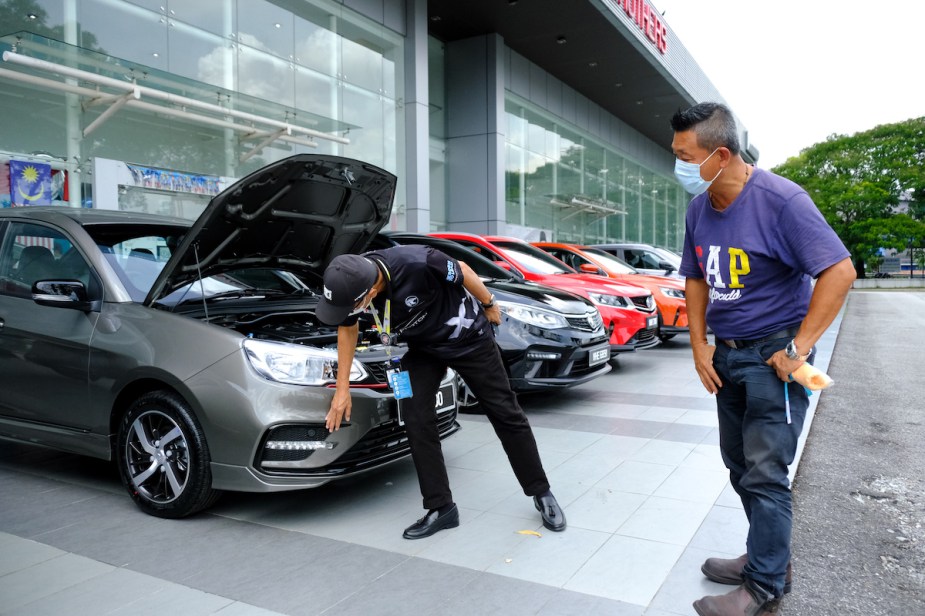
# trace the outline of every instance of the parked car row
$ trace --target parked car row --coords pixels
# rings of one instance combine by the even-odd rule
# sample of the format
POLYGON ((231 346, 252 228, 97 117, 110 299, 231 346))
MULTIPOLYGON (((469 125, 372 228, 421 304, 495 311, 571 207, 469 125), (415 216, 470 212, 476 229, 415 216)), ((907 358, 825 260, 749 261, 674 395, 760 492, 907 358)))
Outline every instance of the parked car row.
MULTIPOLYGON (((641 275, 617 258, 594 248, 559 244, 530 244, 517 239, 456 233, 424 234, 379 232, 390 216, 396 177, 361 161, 326 155, 298 155, 263 167, 214 198, 196 221, 126 212, 58 207, 0 209, 0 437, 115 461, 128 494, 145 513, 172 518, 187 516, 210 506, 223 490, 278 491, 313 487, 390 463, 411 453, 386 375, 389 357, 404 349, 383 347, 372 319, 362 318, 356 359, 350 367, 337 366, 337 328, 325 326, 314 316, 323 270, 334 256, 406 244, 426 244, 466 263, 486 282, 504 315, 495 333, 514 390, 531 392, 572 387, 609 373, 614 354, 646 349, 686 329, 683 288, 676 280, 641 275), (350 369, 353 403, 352 419, 332 434, 323 425, 340 369, 350 369)), ((473 403, 465 384, 449 369, 434 402, 441 439, 458 430, 457 410, 473 403)))
POLYGON ((582 246, 544 242, 538 242, 534 244, 578 271, 607 277, 644 287, 651 292, 657 306, 659 319, 658 327, 659 337, 662 341, 668 340, 680 333, 686 333, 688 329, 686 306, 683 282, 671 277, 647 275, 640 272, 612 254, 595 247, 582 246))

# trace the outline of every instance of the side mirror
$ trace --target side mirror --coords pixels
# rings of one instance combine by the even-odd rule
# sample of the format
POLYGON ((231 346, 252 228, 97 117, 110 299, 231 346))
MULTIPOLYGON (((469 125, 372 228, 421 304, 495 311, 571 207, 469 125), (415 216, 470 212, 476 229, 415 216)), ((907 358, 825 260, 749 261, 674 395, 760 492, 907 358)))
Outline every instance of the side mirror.
POLYGON ((34 283, 32 289, 32 297, 34 302, 40 305, 50 307, 68 308, 87 312, 99 310, 99 301, 91 300, 84 284, 77 280, 39 280, 34 283))
POLYGON ((605 274, 602 269, 592 264, 588 263, 583 263, 579 265, 579 270, 581 273, 585 273, 604 276, 605 274))
POLYGON ((665 269, 667 273, 670 273, 675 271, 675 267, 670 263, 666 261, 660 261, 658 266, 662 269, 665 269))

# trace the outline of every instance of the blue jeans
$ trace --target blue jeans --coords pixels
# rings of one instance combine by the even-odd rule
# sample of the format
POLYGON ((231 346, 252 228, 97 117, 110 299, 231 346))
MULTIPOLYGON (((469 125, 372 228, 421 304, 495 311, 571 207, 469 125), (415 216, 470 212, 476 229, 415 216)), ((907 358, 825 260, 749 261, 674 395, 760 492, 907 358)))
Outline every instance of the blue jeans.
POLYGON ((743 349, 732 349, 721 342, 717 344, 713 364, 723 383, 717 395, 717 404, 721 452, 723 460, 730 473, 731 484, 740 497, 749 523, 747 542, 748 562, 744 570, 745 577, 758 582, 779 597, 783 595, 786 568, 789 562, 792 524, 792 505, 788 468, 793 461, 809 403, 808 393, 796 382, 785 384, 766 362, 773 354, 787 345, 790 339, 776 339, 743 349), (784 387, 788 387, 791 423, 787 423, 784 387))

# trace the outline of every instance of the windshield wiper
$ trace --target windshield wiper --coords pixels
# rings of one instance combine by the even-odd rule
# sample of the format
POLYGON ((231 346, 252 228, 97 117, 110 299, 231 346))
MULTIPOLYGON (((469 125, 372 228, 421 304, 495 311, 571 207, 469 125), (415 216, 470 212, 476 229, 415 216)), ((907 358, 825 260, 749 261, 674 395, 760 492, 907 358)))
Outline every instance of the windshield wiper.
POLYGON ((241 298, 289 295, 289 292, 276 289, 241 289, 227 291, 207 296, 203 298, 206 301, 211 302, 217 300, 237 299, 241 298))

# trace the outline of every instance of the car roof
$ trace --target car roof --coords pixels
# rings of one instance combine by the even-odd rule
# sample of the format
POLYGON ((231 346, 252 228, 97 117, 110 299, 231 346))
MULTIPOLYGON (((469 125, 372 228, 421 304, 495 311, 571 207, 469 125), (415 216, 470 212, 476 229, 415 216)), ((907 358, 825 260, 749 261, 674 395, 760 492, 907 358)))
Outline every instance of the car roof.
POLYGON ((4 216, 11 216, 15 218, 25 218, 53 223, 62 219, 69 219, 82 226, 96 224, 171 224, 179 226, 188 227, 192 225, 192 221, 186 219, 138 212, 89 208, 77 208, 65 206, 29 206, 5 209, 0 212, 4 216))

